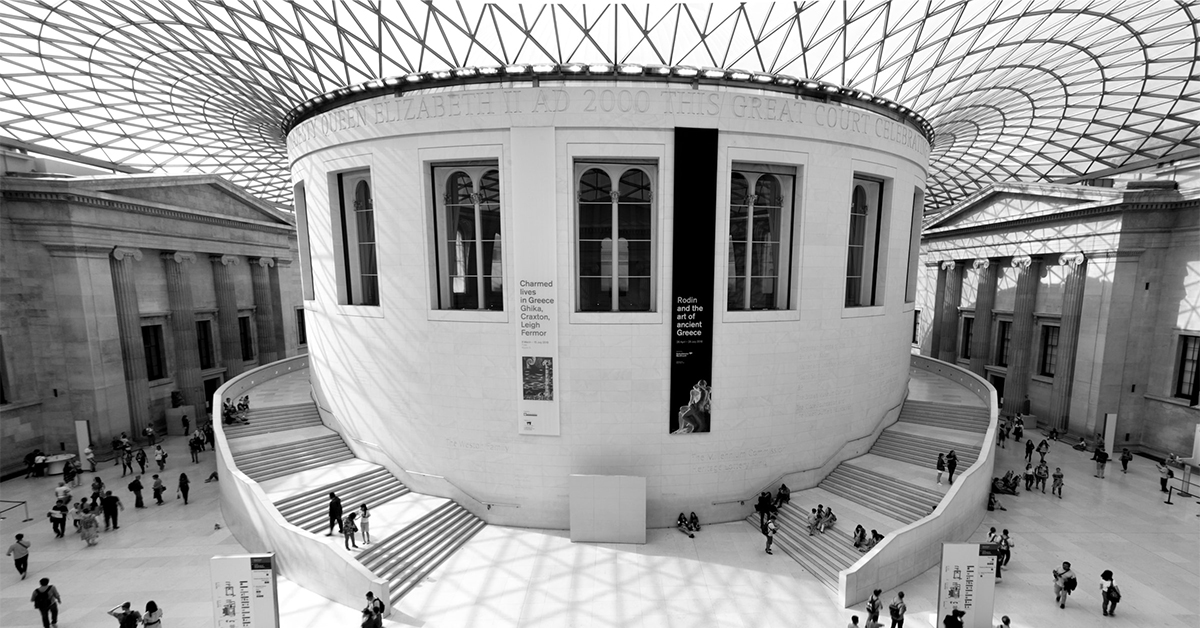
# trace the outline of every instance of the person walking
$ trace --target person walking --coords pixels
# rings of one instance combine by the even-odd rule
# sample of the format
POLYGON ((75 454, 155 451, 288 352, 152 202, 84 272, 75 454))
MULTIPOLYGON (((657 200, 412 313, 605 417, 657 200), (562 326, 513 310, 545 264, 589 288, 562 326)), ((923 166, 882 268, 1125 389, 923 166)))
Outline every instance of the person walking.
POLYGON ((358 547, 355 536, 358 530, 357 526, 355 522, 356 516, 356 512, 352 512, 345 517, 342 526, 342 532, 344 536, 345 549, 349 551, 352 545, 356 550, 358 547))
POLYGON ((1102 607, 1103 615, 1108 616, 1115 616, 1115 608, 1121 597, 1119 588, 1115 584, 1112 570, 1104 570, 1101 575, 1101 582, 1100 586, 1102 599, 1102 607))
POLYGON ((96 517, 96 508, 89 506, 83 510, 83 514, 80 521, 80 529, 82 537, 88 547, 97 545, 99 532, 99 523, 96 517))
POLYGON ((767 518, 771 513, 773 509, 773 501, 769 491, 762 491, 759 496, 756 504, 755 509, 760 515, 760 529, 765 526, 767 518))
POLYGON ((41 615, 43 628, 49 628, 57 625, 58 611, 58 605, 62 600, 56 587, 50 583, 49 578, 41 578, 38 587, 34 589, 30 600, 41 615))
POLYGON ((333 491, 329 495, 330 499, 329 506, 329 522, 330 524, 329 531, 325 536, 332 536, 335 525, 338 529, 339 533, 343 532, 342 515, 342 506, 341 501, 333 491))
POLYGON ((142 617, 142 624, 144 628, 161 628, 161 620, 164 612, 158 606, 155 601, 151 600, 146 603, 145 612, 142 617))
POLYGON ((1051 494, 1056 495, 1062 500, 1062 492, 1064 475, 1060 467, 1056 467, 1055 471, 1052 476, 1052 487, 1051 494))
POLYGON ((1173 477, 1173 472, 1167 465, 1165 462, 1156 464, 1156 468, 1160 474, 1160 484, 1161 492, 1168 493, 1168 482, 1171 477, 1173 477))
POLYGON ((1045 456, 1048 452, 1050 447, 1047 439, 1043 438, 1037 446, 1036 450, 1040 457, 1040 462, 1044 462, 1045 456))
POLYGON ((135 496, 135 508, 140 509, 145 507, 143 500, 142 491, 144 487, 140 480, 141 476, 136 474, 134 480, 130 482, 127 487, 135 496))
POLYGON ((47 514, 51 522, 55 538, 63 538, 65 534, 65 525, 69 510, 63 499, 59 499, 47 514))
POLYGON ((882 603, 880 597, 882 589, 874 589, 872 596, 868 599, 865 611, 867 615, 866 628, 875 628, 881 625, 879 621, 879 615, 882 609, 882 603))
POLYGON ((87 446, 84 451, 84 461, 88 464, 90 468, 90 472, 95 473, 96 469, 96 461, 94 452, 91 446, 87 446))
POLYGON ((75 481, 77 477, 76 469, 73 461, 67 461, 64 465, 62 476, 64 481, 68 487, 72 487, 76 486, 75 481))
POLYGON ((13 556, 14 564, 22 580, 26 578, 28 569, 28 562, 30 542, 24 540, 24 534, 19 533, 15 535, 15 542, 11 545, 6 553, 6 556, 13 556))
POLYGON ((1025 458, 1027 462, 1032 462, 1032 456, 1035 450, 1035 446, 1031 438, 1026 442, 1025 451, 1025 458))
POLYGON ((1056 603, 1058 603, 1061 609, 1065 609, 1065 602, 1070 593, 1077 587, 1077 580, 1069 562, 1063 562, 1061 570, 1053 570, 1054 585, 1054 589, 1056 596, 1056 603))
POLYGON ((131 609, 131 603, 127 601, 122 604, 108 611, 109 615, 117 619, 119 623, 119 628, 137 628, 142 619, 141 614, 137 611, 131 609))
POLYGON ((1030 462, 1026 467, 1023 473, 1025 484, 1025 491, 1030 491, 1034 483, 1035 477, 1033 466, 1030 462))
POLYGON ((900 591, 892 601, 889 606, 889 610, 891 621, 891 628, 902 628, 904 623, 904 618, 907 608, 904 599, 904 592, 900 591))
POLYGON ((1122 454, 1121 454, 1119 459, 1121 463, 1123 473, 1127 473, 1128 467, 1129 462, 1133 460, 1133 456, 1128 448, 1123 448, 1122 454))
POLYGON ((1011 559, 1012 553, 1011 549, 1015 546, 1011 539, 1008 529, 1003 529, 999 539, 1000 547, 1000 555, 997 562, 998 564, 1002 562, 1003 566, 1007 567, 1011 559))
POLYGON ((386 609, 384 603, 379 599, 374 596, 373 592, 369 591, 366 594, 367 604, 366 608, 376 615, 382 615, 386 609))
POLYGON ((197 436, 191 436, 188 442, 191 459, 193 463, 199 463, 199 453, 202 447, 200 440, 197 436))
POLYGON ((365 503, 360 505, 360 510, 358 518, 360 531, 362 536, 363 545, 367 545, 370 544, 369 530, 369 523, 370 513, 367 504, 365 503))
POLYGON ((133 470, 134 456, 132 452, 127 450, 122 450, 117 453, 117 457, 122 467, 122 478, 127 474, 133 474, 133 470))
POLYGON ((124 509, 123 505, 118 496, 113 495, 111 491, 107 491, 101 502, 102 509, 105 526, 105 531, 108 531, 111 525, 114 530, 119 529, 119 517, 118 512, 124 509))
POLYGON ((165 503, 162 498, 162 496, 165 491, 165 486, 157 473, 152 476, 153 481, 152 484, 152 493, 157 505, 162 505, 165 503))
POLYGON ((772 547, 774 537, 777 532, 776 518, 775 514, 771 514, 768 519, 765 525, 766 546, 765 551, 768 554, 773 554, 772 547))
POLYGON ((989 543, 996 545, 997 550, 996 571, 996 579, 998 580, 1002 579, 1002 569, 1004 564, 1001 546, 1001 537, 996 528, 992 526, 989 531, 988 540, 989 543))
POLYGON ((957 453, 952 449, 946 456, 946 465, 949 484, 953 485, 953 477, 958 461, 957 453))
POLYGON ((1047 479, 1049 478, 1050 474, 1048 467, 1044 460, 1039 463, 1034 472, 1035 478, 1035 488, 1039 488, 1044 495, 1045 492, 1047 479))
POLYGON ((190 421, 187 415, 183 415, 181 418, 183 429, 181 434, 187 435, 191 433, 190 425, 190 421))
POLYGON ((161 445, 156 445, 154 452, 154 459, 160 470, 160 472, 165 470, 165 466, 168 455, 163 449, 161 445))
POLYGON ((963 618, 965 615, 965 611, 958 609, 953 609, 943 620, 943 628, 964 628, 963 618))
POLYGON ((96 476, 91 483, 91 496, 93 500, 96 500, 103 496, 105 485, 102 479, 98 476, 96 476))
POLYGON ((936 482, 939 486, 942 484, 941 479, 943 473, 946 469, 946 462, 944 454, 940 453, 939 452, 938 457, 935 467, 936 465, 937 477, 936 482))
POLYGON ((142 431, 142 435, 147 439, 149 445, 154 446, 156 442, 156 438, 157 434, 153 428, 148 426, 142 431))
POLYGON ((1096 461, 1096 473, 1093 477, 1103 479, 1104 477, 1105 466, 1108 460, 1109 456, 1101 444, 1095 451, 1092 460, 1096 461))
POLYGON ((134 457, 135 462, 138 464, 140 470, 140 474, 144 474, 147 461, 147 456, 143 448, 139 448, 134 457))
POLYGON ((186 506, 188 503, 188 497, 190 489, 190 481, 185 472, 180 474, 177 492, 178 492, 178 496, 181 496, 186 506))

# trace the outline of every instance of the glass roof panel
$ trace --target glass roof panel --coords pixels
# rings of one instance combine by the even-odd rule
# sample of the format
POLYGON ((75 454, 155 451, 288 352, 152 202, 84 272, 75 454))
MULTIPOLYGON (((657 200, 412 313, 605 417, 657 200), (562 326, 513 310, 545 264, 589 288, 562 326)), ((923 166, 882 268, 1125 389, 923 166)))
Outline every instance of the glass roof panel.
POLYGON ((1052 181, 1143 159, 1200 150, 1197 114, 1200 110, 1200 1, 1132 3, 1125 0, 944 0, 926 3, 867 0, 853 2, 678 4, 492 4, 402 0, 398 2, 307 0, 286 3, 243 0, 67 0, 0 0, 0 136, 151 171, 220 173, 268 201, 291 203, 281 120, 293 107, 322 93, 371 79, 464 66, 496 66, 517 63, 631 63, 733 68, 827 80, 889 98, 924 115, 937 133, 930 159, 928 210, 944 208, 994 180, 1052 181))

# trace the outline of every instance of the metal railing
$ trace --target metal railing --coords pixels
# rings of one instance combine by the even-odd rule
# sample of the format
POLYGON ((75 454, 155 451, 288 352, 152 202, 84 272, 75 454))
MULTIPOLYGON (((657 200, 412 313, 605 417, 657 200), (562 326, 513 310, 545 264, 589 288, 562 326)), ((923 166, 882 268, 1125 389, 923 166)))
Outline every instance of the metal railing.
MULTIPOLYGON (((25 518, 21 521, 26 522, 33 520, 29 517, 27 501, 0 500, 0 503, 16 504, 0 509, 0 514, 20 507, 24 507, 25 513, 25 518)), ((0 515, 0 521, 7 518, 4 516, 0 515)))

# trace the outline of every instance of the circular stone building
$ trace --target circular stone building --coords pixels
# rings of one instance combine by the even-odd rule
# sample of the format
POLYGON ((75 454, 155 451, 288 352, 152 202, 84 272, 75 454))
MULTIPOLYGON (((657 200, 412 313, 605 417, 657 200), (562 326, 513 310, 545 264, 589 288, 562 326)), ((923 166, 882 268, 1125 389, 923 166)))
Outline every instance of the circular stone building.
POLYGON ((879 98, 826 84, 736 71, 604 66, 516 66, 419 74, 349 88, 317 98, 294 111, 286 124, 303 260, 307 338, 319 404, 359 456, 386 465, 420 491, 482 501, 493 523, 554 528, 568 526, 568 477, 574 473, 646 477, 648 525, 667 526, 681 510, 711 521, 741 518, 745 501, 769 484, 859 453, 851 442, 871 434, 904 401, 914 317, 915 264, 930 133, 920 116, 879 98))

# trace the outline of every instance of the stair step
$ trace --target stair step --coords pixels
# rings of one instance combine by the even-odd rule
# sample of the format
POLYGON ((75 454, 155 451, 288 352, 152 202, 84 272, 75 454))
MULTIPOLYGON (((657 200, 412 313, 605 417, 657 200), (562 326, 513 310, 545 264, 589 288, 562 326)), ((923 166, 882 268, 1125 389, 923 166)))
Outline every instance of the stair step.
POLYGON ((286 447, 237 453, 233 455, 239 465, 248 465, 266 462, 293 459, 300 455, 319 452, 344 446, 346 446, 338 435, 334 434, 316 439, 292 443, 286 447))
POLYGON ((405 579, 393 579, 388 582, 394 599, 400 599, 423 581, 439 566, 486 526, 485 522, 477 518, 473 518, 468 525, 462 528, 452 537, 448 538, 444 544, 426 557, 422 564, 417 568, 405 579))
POLYGON ((842 478, 828 478, 819 487, 848 500, 907 524, 917 520, 926 515, 929 511, 923 512, 917 506, 907 502, 896 501, 882 496, 872 491, 873 487, 861 485, 842 478))
POLYGON ((309 504, 330 492, 335 492, 342 486, 371 483, 381 477, 389 477, 390 473, 384 468, 380 467, 350 477, 342 480, 292 495, 274 503, 276 509, 285 514, 298 506, 309 504))
POLYGON ((254 472, 244 472, 255 481, 260 483, 268 480, 277 478, 347 460, 356 459, 351 451, 347 449, 342 453, 337 455, 333 455, 323 459, 313 459, 302 464, 290 465, 289 466, 254 472))
POLYGON ((337 445, 326 446, 316 449, 299 451, 294 455, 290 456, 250 461, 240 461, 238 465, 240 469, 247 470, 280 467, 305 464, 309 461, 316 459, 322 459, 332 455, 336 455, 348 450, 342 442, 337 445))

